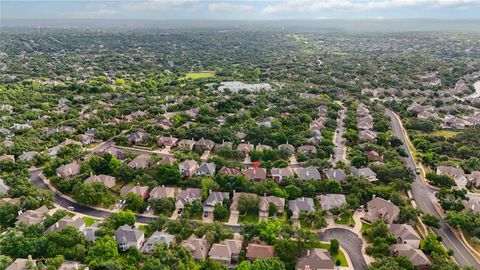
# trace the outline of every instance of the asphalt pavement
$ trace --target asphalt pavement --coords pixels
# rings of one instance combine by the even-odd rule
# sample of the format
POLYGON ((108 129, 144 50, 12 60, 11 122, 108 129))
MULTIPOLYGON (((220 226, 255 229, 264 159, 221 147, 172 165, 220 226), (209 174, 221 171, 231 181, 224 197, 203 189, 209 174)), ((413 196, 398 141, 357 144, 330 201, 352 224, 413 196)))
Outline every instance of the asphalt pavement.
POLYGON ((319 240, 327 242, 332 239, 336 239, 339 241, 340 245, 348 254, 353 265, 353 269, 360 270, 367 269, 367 265, 362 254, 362 240, 354 233, 346 229, 340 228, 332 228, 326 230, 319 235, 319 240))
MULTIPOLYGON (((411 193, 418 207, 425 213, 431 214, 439 218, 441 227, 438 229, 432 229, 436 234, 442 237, 442 242, 446 248, 455 251, 453 256, 457 263, 463 266, 472 266, 480 270, 480 263, 471 253, 467 248, 448 226, 445 221, 433 205, 434 200, 436 200, 435 195, 436 190, 428 186, 420 177, 420 175, 416 175, 415 181, 412 184, 412 188, 411 193)), ((408 155, 408 157, 404 159, 408 167, 415 171, 416 167, 417 167, 411 153, 406 145, 406 140, 402 124, 392 111, 387 109, 386 113, 392 120, 392 130, 394 135, 402 140, 403 143, 403 147, 408 155)))

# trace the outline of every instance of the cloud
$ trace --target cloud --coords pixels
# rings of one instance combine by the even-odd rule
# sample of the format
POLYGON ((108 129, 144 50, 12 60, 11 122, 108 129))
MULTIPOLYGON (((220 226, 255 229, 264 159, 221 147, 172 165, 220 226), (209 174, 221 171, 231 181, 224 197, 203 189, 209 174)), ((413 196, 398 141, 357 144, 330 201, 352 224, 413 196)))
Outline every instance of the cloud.
POLYGON ((108 18, 112 18, 116 17, 117 13, 115 10, 111 9, 100 9, 96 10, 86 11, 81 11, 69 12, 63 13, 63 17, 73 19, 89 19, 108 18))
POLYGON ((266 14, 287 13, 309 13, 327 10, 362 10, 385 9, 406 7, 419 6, 430 6, 437 7, 456 6, 477 5, 480 3, 476 0, 375 0, 361 1, 363 2, 352 0, 290 0, 282 2, 274 4, 268 5, 261 11, 266 14))
POLYGON ((130 2, 123 5, 123 8, 129 10, 165 10, 171 8, 185 7, 190 7, 195 4, 199 3, 199 0, 150 0, 146 1, 130 2))
POLYGON ((209 3, 208 5, 208 9, 213 12, 217 11, 226 12, 245 12, 254 10, 254 7, 250 5, 242 4, 235 4, 223 2, 218 2, 214 3, 209 3))

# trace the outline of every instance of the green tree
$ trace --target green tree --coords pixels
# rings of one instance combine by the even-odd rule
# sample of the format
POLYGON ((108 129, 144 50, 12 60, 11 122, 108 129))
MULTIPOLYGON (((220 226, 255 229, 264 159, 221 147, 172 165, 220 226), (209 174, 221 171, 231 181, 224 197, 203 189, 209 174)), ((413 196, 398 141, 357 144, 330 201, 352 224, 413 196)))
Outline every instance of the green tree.
POLYGON ((130 210, 134 212, 144 212, 147 207, 147 203, 143 201, 141 197, 139 195, 129 192, 131 193, 128 193, 126 198, 127 204, 125 205, 125 209, 130 210))
POLYGON ((216 204, 214 207, 213 213, 215 220, 223 221, 227 219, 229 215, 229 211, 225 205, 221 204, 216 204))
POLYGON ((99 239, 96 239, 95 244, 88 249, 88 253, 86 259, 86 261, 90 267, 95 268, 102 264, 103 262, 112 261, 116 260, 119 256, 117 245, 116 241, 110 236, 105 236, 99 239))
POLYGON ((339 246, 339 241, 336 239, 332 239, 331 238, 330 243, 329 251, 332 256, 336 256, 338 254, 340 245, 339 246))
POLYGON ((440 226, 439 219, 435 216, 431 214, 426 214, 422 216, 422 222, 426 225, 435 228, 439 228, 440 226))
POLYGON ((66 259, 73 260, 83 260, 86 252, 85 243, 85 238, 80 234, 76 228, 69 226, 62 230, 52 232, 47 235, 47 254, 52 257, 59 255, 63 255, 66 259))
POLYGON ((7 204, 9 203, 0 205, 0 228, 3 229, 13 226, 17 216, 20 209, 20 207, 16 204, 7 204))
POLYGON ((173 212, 175 209, 175 203, 173 199, 174 198, 161 198, 163 199, 150 200, 149 202, 153 209, 154 209, 155 213, 160 214, 167 216, 171 216, 173 212))

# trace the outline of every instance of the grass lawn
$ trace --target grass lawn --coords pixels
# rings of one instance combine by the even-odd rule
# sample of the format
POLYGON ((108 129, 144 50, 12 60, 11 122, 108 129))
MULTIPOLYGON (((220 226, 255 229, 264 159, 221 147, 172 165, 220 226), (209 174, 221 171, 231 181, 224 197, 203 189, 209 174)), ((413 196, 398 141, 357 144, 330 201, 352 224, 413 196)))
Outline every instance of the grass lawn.
POLYGON ((372 227, 372 225, 362 221, 362 225, 360 231, 362 233, 366 231, 367 230, 372 227))
POLYGON ((446 139, 454 137, 457 135, 463 133, 458 131, 444 130, 439 130, 434 132, 425 134, 426 135, 436 136, 440 136, 446 138, 446 139))
POLYGON ((138 230, 143 231, 145 234, 147 230, 146 225, 140 225, 138 228, 138 230))
POLYGON ((259 219, 258 213, 256 214, 250 214, 250 213, 246 215, 239 215, 239 217, 238 221, 241 223, 258 223, 259 219))
POLYGON ((196 80, 194 79, 208 78, 216 76, 214 72, 189 72, 191 73, 187 73, 182 79, 191 79, 196 80))
MULTIPOLYGON (((340 266, 343 267, 347 267, 349 266, 345 255, 342 251, 343 250, 339 250, 338 254, 332 257, 335 265, 335 261, 338 260, 340 261, 340 266)), ((312 244, 312 248, 317 248, 324 249, 328 251, 330 244, 329 243, 317 242, 313 245, 312 244)))
POLYGON ((82 218, 86 225, 87 226, 91 226, 96 222, 99 220, 89 217, 84 217, 82 218))
POLYGON ((355 222, 353 218, 353 213, 344 213, 346 214, 341 214, 337 219, 336 217, 335 222, 338 224, 343 224, 348 226, 353 227, 355 226, 355 222))

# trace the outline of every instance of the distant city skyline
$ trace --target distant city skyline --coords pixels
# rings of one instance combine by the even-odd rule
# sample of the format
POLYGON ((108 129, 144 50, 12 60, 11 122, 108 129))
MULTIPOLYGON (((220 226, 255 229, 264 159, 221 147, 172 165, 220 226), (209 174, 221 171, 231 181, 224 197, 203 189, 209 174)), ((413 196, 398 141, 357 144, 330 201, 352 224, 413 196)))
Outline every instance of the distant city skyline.
POLYGON ((175 19, 242 20, 314 19, 318 20, 329 19, 402 19, 417 18, 440 19, 480 19, 480 0, 297 0, 275 1, 235 1, 174 0, 111 1, 65 0, 52 0, 48 1, 38 0, 2 0, 0 4, 1 19, 147 19, 170 20, 175 19))

